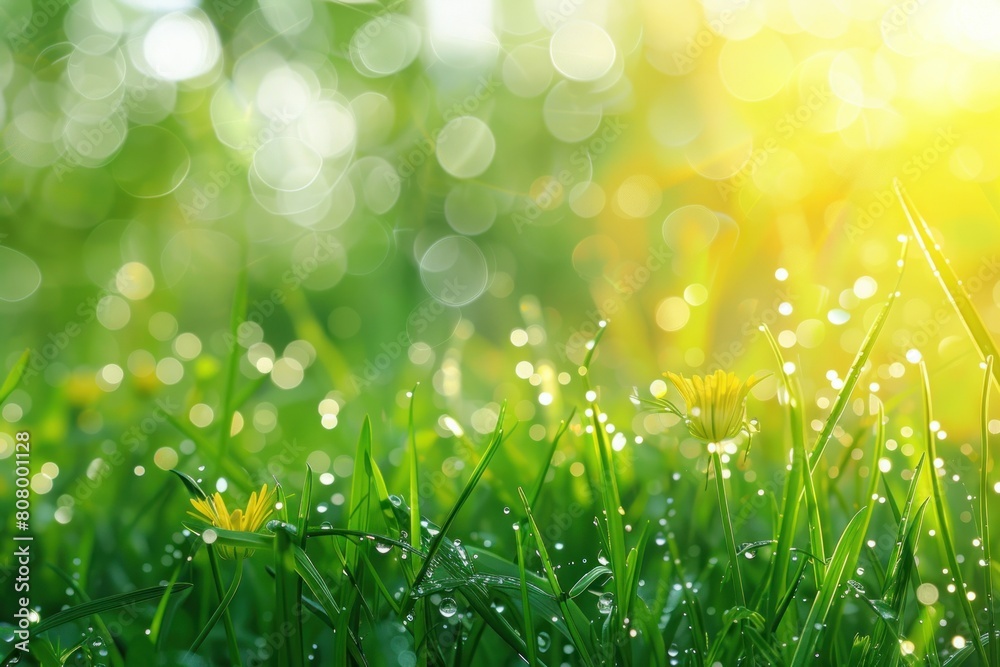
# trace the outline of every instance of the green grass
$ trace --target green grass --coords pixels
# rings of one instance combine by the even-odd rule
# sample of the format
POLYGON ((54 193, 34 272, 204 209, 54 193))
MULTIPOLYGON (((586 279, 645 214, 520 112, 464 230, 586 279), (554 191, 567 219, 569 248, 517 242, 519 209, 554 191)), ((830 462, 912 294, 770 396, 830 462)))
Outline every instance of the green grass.
MULTIPOLYGON (((165 584, 89 600, 87 578, 61 574, 76 598, 67 608, 46 614, 31 626, 33 657, 42 665, 83 664, 94 652, 69 629, 85 623, 106 647, 109 664, 131 664, 138 656, 155 664, 306 664, 549 665, 830 665, 1000 664, 993 596, 991 530, 990 384, 995 378, 993 350, 969 302, 956 296, 957 283, 941 278, 985 361, 978 422, 981 440, 977 474, 964 480, 941 459, 932 413, 930 373, 922 361, 913 391, 921 398, 920 411, 900 398, 888 414, 881 400, 860 390, 901 286, 903 258, 894 288, 870 319, 860 346, 828 410, 820 414, 806 401, 801 384, 815 369, 791 365, 768 327, 762 328, 778 390, 781 416, 762 427, 752 456, 723 456, 718 446, 687 459, 677 454, 684 424, 675 424, 662 445, 616 441, 628 396, 592 379, 601 371, 597 344, 609 328, 601 326, 573 385, 580 408, 570 404, 542 438, 529 438, 501 397, 491 434, 444 434, 420 419, 441 411, 415 384, 395 414, 360 418, 358 438, 340 489, 349 490, 336 504, 308 465, 284 469, 277 480, 279 508, 257 534, 216 529, 214 543, 202 544, 203 525, 190 522, 188 534, 178 533, 193 557, 174 566, 165 584), (984 568, 954 516, 974 509, 984 568), (909 458, 896 454, 899 418, 924 445, 909 458), (221 561, 219 546, 257 551, 252 557, 221 561), (123 626, 113 614, 132 607, 142 622, 123 626), (427 479, 444 458, 451 462, 451 476, 427 479), (978 503, 973 503, 958 481, 977 485, 978 503), (905 490, 890 468, 905 470, 905 490)), ((216 437, 205 437, 182 414, 165 417, 178 434, 192 441, 235 495, 255 489, 261 480, 229 433, 233 418, 261 386, 239 381, 237 352, 227 358, 218 391, 223 407, 216 437)), ((175 517, 186 502, 166 489, 143 507, 142 515, 175 517)), ((194 470, 179 471, 168 481, 194 498, 206 497, 194 470)), ((246 313, 247 299, 241 288, 232 311, 232 336, 246 313)), ((930 269, 940 271, 943 254, 920 237, 930 269)), ((25 367, 22 355, 0 391, 9 396, 25 367)), ((677 414, 673 400, 662 397, 645 404, 677 414)))

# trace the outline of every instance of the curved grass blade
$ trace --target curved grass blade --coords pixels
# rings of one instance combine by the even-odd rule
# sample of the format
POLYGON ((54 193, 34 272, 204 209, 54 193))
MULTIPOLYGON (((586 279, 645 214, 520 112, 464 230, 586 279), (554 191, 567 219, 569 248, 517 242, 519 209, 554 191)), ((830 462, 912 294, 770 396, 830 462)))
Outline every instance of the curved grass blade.
POLYGON ((576 598, 588 589, 594 583, 599 579, 603 577, 612 577, 613 573, 610 569, 602 565, 596 567, 584 574, 570 590, 567 595, 571 598, 576 598))
POLYGON ((496 428, 484 453, 465 486, 456 503, 449 512, 439 531, 432 539, 425 560, 409 588, 407 596, 407 601, 403 608, 404 613, 408 613, 413 604, 412 591, 422 584, 433 559, 460 511, 471 495, 503 441, 503 422, 506 412, 506 400, 501 406, 497 421, 496 428))
POLYGON ((532 507, 536 507, 549 470, 551 466, 551 462, 558 446, 560 440, 567 430, 576 412, 576 408, 574 407, 567 418, 561 423, 551 443, 546 455, 545 462, 536 482, 535 487, 531 494, 530 498, 532 507))
MULTIPOLYGON (((294 576, 297 570, 296 552, 301 551, 294 541, 291 531, 279 530, 275 533, 273 544, 275 583, 276 612, 274 621, 276 631, 282 632, 287 628, 298 628, 293 619, 295 607, 298 603, 296 583, 299 579, 294 576)), ((287 638, 277 650, 278 665, 282 667, 301 667, 304 663, 304 657, 301 633, 287 638)))
POLYGON ((163 628, 170 599, 175 589, 176 583, 184 563, 182 562, 176 567, 172 576, 167 585, 163 596, 158 604, 150 625, 150 640, 158 650, 162 650, 162 643, 165 635, 161 637, 160 633, 163 628))
MULTIPOLYGON (((997 637, 997 630, 994 606, 994 596, 992 572, 991 539, 989 522, 988 501, 990 487, 988 474, 989 460, 989 439, 988 418, 990 398, 990 387, 993 374, 994 356, 987 356, 982 392, 981 409, 981 454, 980 511, 981 536, 984 550, 984 560, 987 565, 984 569, 986 605, 989 631, 989 637, 997 637)), ((996 641, 989 641, 989 649, 990 667, 997 667, 1000 663, 1000 653, 996 641)))
MULTIPOLYGON (((348 528, 361 532, 368 532, 370 524, 371 477, 368 468, 372 447, 372 429, 370 417, 366 415, 363 424, 356 451, 352 481, 350 514, 348 520, 348 528)), ((349 572, 354 572, 357 568, 359 557, 356 545, 349 544, 346 549, 346 554, 349 572)))
POLYGON ((519 487, 518 490, 529 526, 535 539, 535 544, 554 595, 556 596, 572 637, 573 644, 578 654, 587 666, 593 665, 587 648, 587 644, 575 622, 574 615, 567 607, 568 598, 563 593, 553 566, 541 537, 542 534, 534 520, 523 489, 519 487))
MULTIPOLYGON (((234 624, 233 623, 228 608, 223 608, 222 611, 224 628, 226 634, 228 651, 231 665, 242 667, 242 659, 239 652, 239 648, 234 624)), ((221 571, 219 566, 214 544, 207 544, 207 550, 211 573, 217 596, 221 602, 225 596, 222 584, 221 571)))
MULTIPOLYGON (((292 556, 294 570, 316 597, 318 602, 329 619, 338 619, 343 618, 342 611, 337 605, 329 588, 305 551, 292 543, 289 550, 292 556)), ((363 655, 359 641, 349 626, 341 625, 351 642, 346 646, 358 664, 364 665, 368 664, 363 655)))
POLYGON ((243 565, 243 558, 237 555, 235 573, 230 587, 223 598, 219 606, 206 623, 188 651, 189 654, 195 654, 216 624, 226 611, 235 596, 242 579, 243 565))
POLYGON ((207 495, 197 482, 192 478, 186 474, 176 469, 171 469, 171 472, 175 474, 182 482, 192 497, 199 499, 207 499, 207 495))
MULTIPOLYGON (((255 550, 259 549, 270 550, 273 548, 273 536, 268 535, 261 533, 252 533, 240 531, 233 531, 216 527, 210 529, 216 533, 216 539, 213 544, 207 546, 220 545, 233 547, 239 549, 244 549, 255 550)), ((193 528, 184 524, 196 534, 201 534, 202 530, 193 528)))
MULTIPOLYGON (((932 495, 944 549, 957 590, 957 595, 966 620, 972 633, 972 639, 983 665, 990 664, 983 644, 980 639, 980 632, 978 622, 970 601, 965 593, 966 588, 957 557, 950 519, 946 509, 946 502, 939 478, 932 468, 931 475, 932 495)), ((921 360, 920 364, 925 424, 925 439, 927 456, 933 465, 937 458, 935 433, 931 431, 929 424, 933 421, 929 380, 925 362, 921 360)))
MULTIPOLYGON (((70 622, 85 617, 160 598, 167 590, 168 586, 156 586, 126 593, 118 594, 83 603, 51 615, 29 629, 33 636, 70 622)), ((191 588, 192 584, 188 583, 178 583, 173 585, 173 591, 178 592, 191 588)))
POLYGON ((596 402, 590 404, 594 440, 599 464, 607 542, 609 553, 610 567, 614 573, 616 592, 616 609, 610 614, 620 620, 628 615, 628 609, 621 606, 629 600, 626 562, 627 556, 624 537, 625 533, 623 517, 624 511, 622 506, 615 472, 612 447, 605 434, 605 430, 599 419, 601 411, 596 402))
POLYGON ((25 349, 17 360, 0 388, 0 405, 4 402, 14 390, 21 379, 27 366, 30 356, 30 349, 25 349))
POLYGON ((836 425, 849 404, 851 396, 859 380, 861 373, 884 326, 891 308, 898 296, 904 269, 909 241, 903 240, 900 257, 897 263, 899 269, 895 286, 870 327, 856 356, 845 378, 844 383, 817 439, 809 460, 810 474, 814 473, 820 459, 833 435, 836 425))
MULTIPOLYGON (((802 488, 788 491, 794 491, 793 499, 798 503, 800 490, 805 493, 810 541, 810 549, 821 560, 813 562, 813 572, 817 587, 821 587, 826 574, 825 561, 826 560, 820 512, 814 484, 808 465, 808 457, 805 447, 805 420, 803 402, 799 384, 786 370, 785 363, 777 341, 765 323, 761 328, 776 358, 779 368, 779 373, 787 395, 788 414, 793 446, 792 459, 792 475, 797 481, 800 476, 802 488), (796 467, 802 468, 797 473, 796 467)), ((791 535, 782 543, 783 532, 779 534, 779 545, 776 555, 775 577, 772 581, 772 600, 778 601, 778 593, 786 584, 791 537, 795 531, 795 523, 791 522, 788 528, 791 535)), ((797 509, 792 516, 794 520, 797 515, 797 509)), ((780 531, 787 530, 783 524, 780 531)))
POLYGON ((419 381, 410 392, 410 401, 408 415, 408 432, 410 444, 410 467, 409 471, 410 483, 410 506, 411 510, 409 530, 411 547, 419 548, 421 544, 420 504, 419 487, 419 459, 414 414, 414 406, 416 395, 416 391, 419 386, 419 381))
MULTIPOLYGON (((95 614, 93 617, 93 624, 104 640, 113 667, 124 667, 124 661, 120 651, 114 641, 105 623, 100 615, 95 614)), ((91 602, 85 591, 74 578, 63 571, 55 565, 50 565, 51 569, 77 594, 84 603, 91 602)), ((179 573, 179 567, 174 573, 179 573)))
MULTIPOLYGON (((969 642, 963 648, 957 651, 942 663, 941 667, 958 667, 963 664, 977 651, 975 643, 969 642)), ((990 639, 990 634, 983 634, 978 639, 979 643, 984 644, 996 643, 990 639)))
MULTIPOLYGON (((297 531, 293 539, 293 543, 304 551, 306 550, 308 525, 311 509, 311 502, 313 479, 313 472, 311 467, 307 462, 302 492, 299 503, 295 526, 297 531)), ((297 636, 301 638, 300 645, 304 640, 303 613, 294 613, 297 636)), ((295 585, 295 605, 301 604, 303 595, 303 582, 301 578, 296 578, 295 585)))
POLYGON ((529 667, 537 667, 538 663, 537 653, 538 645, 537 638, 534 631, 526 572, 525 560, 527 556, 521 531, 515 524, 515 533, 518 556, 518 563, 521 585, 522 614, 524 624, 525 640, 527 652, 527 660, 529 667))
MULTIPOLYGON (((862 536, 867 535, 875 508, 877 492, 882 476, 882 472, 879 463, 883 455, 886 437, 885 430, 884 406, 877 397, 872 396, 876 406, 875 443, 870 470, 871 470, 866 500, 867 504, 862 521, 861 532, 862 536)), ((844 598, 839 598, 834 604, 830 622, 835 628, 839 628, 840 614, 844 605, 844 598)), ((863 548, 863 539, 855 545, 856 551, 852 552, 849 558, 850 562, 857 562, 863 548)), ((835 631, 832 635, 838 634, 835 631)))
MULTIPOLYGON (((1000 358, 1000 353, 979 314, 974 307, 965 287, 957 277, 933 236, 929 226, 914 205, 898 178, 894 180, 894 188, 907 218, 928 263, 974 343, 983 361, 988 357, 1000 358)), ((993 366, 993 378, 1000 385, 1000 369, 993 366)), ((973 639, 974 644, 979 645, 978 634, 973 639)))
POLYGON ((815 648, 823 629, 826 625, 828 616, 836 597, 846 582, 847 576, 853 567, 850 555, 858 551, 858 544, 864 539, 863 526, 863 517, 866 509, 862 508, 851 520, 841 537, 834 551, 826 578, 817 593, 803 626, 802 632, 791 662, 792 667, 803 667, 814 663, 815 648))

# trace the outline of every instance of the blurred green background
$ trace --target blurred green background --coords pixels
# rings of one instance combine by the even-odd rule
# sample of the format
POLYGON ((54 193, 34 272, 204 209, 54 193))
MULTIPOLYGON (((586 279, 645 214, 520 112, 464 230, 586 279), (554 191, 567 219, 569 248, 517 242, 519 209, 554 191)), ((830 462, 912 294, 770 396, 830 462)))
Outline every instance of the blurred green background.
MULTIPOLYGON (((588 377, 612 423, 630 521, 666 519, 696 573, 717 557, 704 451, 666 416, 637 411, 628 396, 664 393, 663 372, 775 372, 775 362, 757 326, 769 325, 799 375, 817 432, 863 336, 895 282, 900 235, 909 231, 890 186, 897 177, 912 193, 992 332, 1000 331, 997 120, 1000 16, 989 2, 733 1, 459 0, 377 3, 298 0, 4 0, 0 9, 0 331, 5 369, 29 348, 27 375, 2 408, 0 506, 7 517, 13 504, 13 433, 31 431, 35 562, 56 565, 93 597, 161 583, 188 557, 194 538, 181 532, 188 499, 168 470, 175 467, 241 500, 264 481, 298 488, 307 461, 316 473, 323 520, 343 524, 361 421, 368 413, 390 492, 404 493, 407 394, 414 386, 425 515, 440 522, 478 456, 504 401, 518 426, 454 531, 473 542, 513 549, 505 506, 517 505, 517 486, 531 486, 560 421, 585 402, 579 367, 602 322, 609 322, 588 377), (238 345, 237 412, 222 425, 226 362, 238 345), (245 274, 248 307, 234 342, 229 323, 245 274), (233 435, 222 460, 210 446, 224 427, 233 435)), ((961 504, 978 459, 979 359, 924 261, 912 250, 901 293, 831 452, 827 476, 847 509, 864 486, 870 392, 882 398, 890 415, 888 475, 904 482, 919 453, 920 399, 914 361, 919 353, 930 366, 942 457, 957 476, 948 490, 961 504)), ((591 449, 578 414, 553 459, 552 488, 537 511, 558 558, 574 573, 599 554, 591 519, 591 449)), ((749 500, 785 467, 784 420, 774 377, 755 387, 748 407, 764 433, 733 477, 735 499, 749 500)), ((79 600, 54 571, 35 565, 41 616, 79 600)), ((249 646, 268 626, 270 610, 235 610, 249 646)), ((745 542, 768 536, 768 518, 754 514, 738 529, 745 542)), ((140 647, 151 608, 121 630, 124 643, 140 647)), ((184 648, 197 628, 179 615, 170 631, 184 648)), ((245 600, 267 586, 267 574, 255 572, 245 600)), ((971 514, 956 505, 959 529, 972 536, 971 514)), ((384 664, 405 664, 401 639, 384 664)), ((208 604, 200 591, 186 605, 208 604)))

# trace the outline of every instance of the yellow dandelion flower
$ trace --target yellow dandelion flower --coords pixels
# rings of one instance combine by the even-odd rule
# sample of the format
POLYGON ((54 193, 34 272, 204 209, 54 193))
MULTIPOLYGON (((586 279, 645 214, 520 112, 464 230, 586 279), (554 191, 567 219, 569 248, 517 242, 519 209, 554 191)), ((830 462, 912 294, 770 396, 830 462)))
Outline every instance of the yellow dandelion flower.
MULTIPOLYGON (((217 492, 207 498, 199 498, 190 500, 196 511, 187 513, 194 518, 206 522, 215 527, 232 531, 257 532, 273 511, 275 491, 264 484, 260 491, 252 492, 245 510, 238 508, 230 513, 221 494, 217 492)), ((219 546, 219 554, 226 559, 233 559, 237 554, 246 557, 253 555, 253 550, 223 546, 219 546)))
POLYGON ((743 383, 733 374, 717 370, 714 374, 689 378, 670 372, 665 374, 678 390, 684 400, 686 408, 685 421, 692 436, 709 443, 717 443, 734 438, 746 427, 746 398, 751 388, 764 378, 751 376, 743 383))

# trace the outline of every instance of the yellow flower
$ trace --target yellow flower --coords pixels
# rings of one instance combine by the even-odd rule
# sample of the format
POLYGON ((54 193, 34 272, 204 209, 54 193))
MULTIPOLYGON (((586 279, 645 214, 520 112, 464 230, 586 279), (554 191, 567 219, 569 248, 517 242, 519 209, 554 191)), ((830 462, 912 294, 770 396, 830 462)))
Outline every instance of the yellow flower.
POLYGON ((717 443, 734 438, 746 427, 746 398, 751 388, 762 379, 751 375, 745 382, 741 382, 733 373, 725 373, 718 369, 714 374, 705 376, 694 376, 689 379, 671 372, 665 374, 679 391, 685 402, 686 410, 685 420, 691 435, 708 443, 717 443))
MULTIPOLYGON (((257 532, 273 511, 275 490, 268 490, 268 485, 264 484, 260 491, 252 492, 245 511, 238 508, 231 513, 228 510, 221 494, 217 492, 207 498, 192 499, 191 502, 197 512, 187 512, 190 516, 208 523, 215 527, 232 531, 257 532)), ((219 546, 220 555, 226 559, 233 559, 237 554, 248 557, 253 554, 253 550, 223 546, 219 546)))

